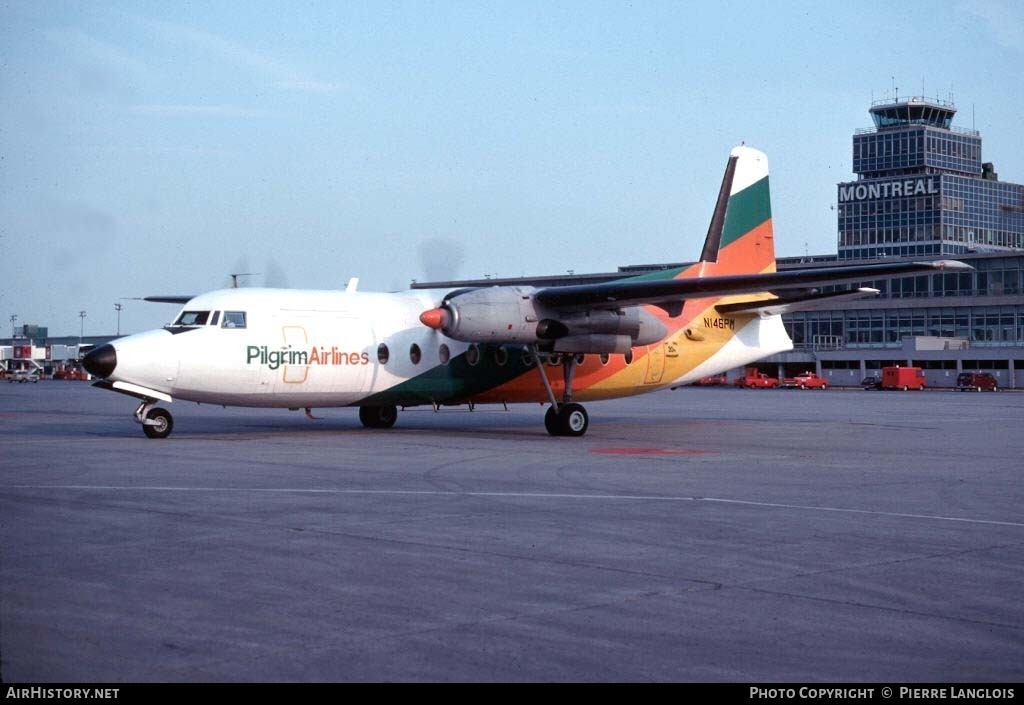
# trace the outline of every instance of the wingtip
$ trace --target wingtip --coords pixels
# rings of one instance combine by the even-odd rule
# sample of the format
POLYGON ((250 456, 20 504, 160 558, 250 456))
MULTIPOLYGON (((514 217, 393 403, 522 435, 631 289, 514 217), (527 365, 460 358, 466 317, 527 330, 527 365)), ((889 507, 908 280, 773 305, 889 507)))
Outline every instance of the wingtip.
POLYGON ((935 269, 944 270, 949 270, 966 271, 975 269, 972 266, 957 260, 937 260, 935 261, 919 263, 925 266, 929 266, 935 269))

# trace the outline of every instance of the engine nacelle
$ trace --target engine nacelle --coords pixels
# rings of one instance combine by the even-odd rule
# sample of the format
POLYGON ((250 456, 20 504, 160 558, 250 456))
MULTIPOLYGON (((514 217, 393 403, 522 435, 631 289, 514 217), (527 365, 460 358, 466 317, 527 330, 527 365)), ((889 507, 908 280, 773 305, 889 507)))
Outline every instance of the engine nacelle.
POLYGON ((421 318, 424 324, 438 328, 448 337, 466 342, 505 344, 534 344, 540 340, 537 334, 538 323, 548 312, 538 312, 533 297, 534 287, 497 287, 470 290, 445 299, 440 308, 426 313, 421 318), (425 317, 439 311, 436 321, 437 325, 427 321, 425 317))
MULTIPOLYGON (((567 337, 578 337, 592 335, 627 337, 633 346, 653 344, 663 339, 668 332, 667 328, 652 314, 638 307, 632 307, 619 311, 597 310, 551 319, 542 320, 538 326, 538 337, 550 340, 561 340, 567 337)), ((592 352, 613 352, 606 350, 593 350, 592 352)))
POLYGON ((466 342, 499 344, 543 344, 547 349, 554 342, 554 350, 568 352, 597 353, 627 352, 631 346, 653 344, 663 339, 668 331, 658 318, 640 307, 632 307, 621 310, 594 310, 581 313, 563 314, 537 304, 534 297, 536 289, 530 286, 496 287, 456 292, 445 299, 440 307, 426 311, 419 318, 424 325, 441 331, 450 338, 466 342))
POLYGON ((632 339, 625 335, 599 334, 587 334, 585 335, 570 335, 554 341, 553 346, 553 351, 562 353, 625 354, 633 347, 632 339))

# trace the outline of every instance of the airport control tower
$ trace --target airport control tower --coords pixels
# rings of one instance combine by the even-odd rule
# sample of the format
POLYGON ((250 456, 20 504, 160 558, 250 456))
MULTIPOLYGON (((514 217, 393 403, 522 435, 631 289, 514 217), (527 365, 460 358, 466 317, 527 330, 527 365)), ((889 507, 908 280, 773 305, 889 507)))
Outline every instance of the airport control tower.
POLYGON ((1024 251, 1024 185, 1000 182, 992 164, 983 162, 980 132, 951 126, 956 109, 951 102, 921 97, 911 98, 876 101, 869 110, 875 127, 857 130, 853 137, 853 168, 858 180, 838 184, 838 251, 840 260, 957 255, 973 252, 1024 251))

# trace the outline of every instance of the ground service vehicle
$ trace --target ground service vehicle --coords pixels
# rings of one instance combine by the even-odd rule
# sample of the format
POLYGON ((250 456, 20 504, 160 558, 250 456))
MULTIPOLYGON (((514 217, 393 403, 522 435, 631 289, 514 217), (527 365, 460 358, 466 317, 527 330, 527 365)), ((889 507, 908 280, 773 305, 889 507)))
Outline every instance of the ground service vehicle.
POLYGON ((926 386, 926 381, 920 367, 911 367, 893 366, 882 368, 882 376, 881 389, 897 389, 905 391, 912 390, 923 390, 926 386))
POLYGON ((881 378, 875 375, 870 375, 865 377, 861 380, 860 385, 864 390, 876 390, 881 389, 881 378))
POLYGON ((968 372, 964 372, 957 376, 956 388, 960 391, 972 390, 980 392, 984 390, 991 391, 998 391, 998 383, 995 377, 990 373, 968 372))
POLYGON ((747 389, 760 388, 770 388, 774 389, 779 387, 779 381, 776 377, 771 377, 755 368, 746 368, 744 376, 737 379, 734 383, 738 387, 747 389))
POLYGON ((22 383, 30 382, 37 383, 40 378, 38 371, 34 370, 23 369, 21 370, 16 370, 8 373, 7 379, 9 383, 17 382, 22 383))
POLYGON ((828 385, 828 380, 820 377, 814 372, 807 371, 793 377, 788 377, 783 380, 781 386, 785 388, 814 389, 827 389, 828 385))
POLYGON ((73 366, 63 367, 54 371, 53 376, 53 380, 73 380, 84 381, 89 379, 89 375, 84 369, 73 366))

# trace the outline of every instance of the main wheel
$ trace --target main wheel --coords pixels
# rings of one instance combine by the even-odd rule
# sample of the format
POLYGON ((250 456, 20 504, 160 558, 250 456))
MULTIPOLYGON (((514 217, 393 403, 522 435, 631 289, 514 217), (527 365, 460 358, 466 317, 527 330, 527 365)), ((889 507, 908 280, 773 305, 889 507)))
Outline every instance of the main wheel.
POLYGON ((560 428, 562 435, 576 437, 583 436, 586 432, 589 425, 589 418, 584 406, 577 404, 571 403, 562 405, 560 412, 560 428))
POLYGON ((362 406, 359 411, 359 418, 364 427, 371 428, 390 428, 396 423, 398 411, 396 406, 362 406))
POLYGON ((549 407, 545 415, 545 427, 551 436, 565 436, 578 437, 585 434, 589 425, 589 418, 585 409, 582 405, 574 403, 562 404, 556 413, 553 407, 549 407))
POLYGON ((557 436, 560 435, 559 428, 559 416, 555 412, 555 406, 549 406, 545 414, 544 421, 545 427, 549 434, 553 436, 557 436))
POLYGON ((155 439, 160 439, 168 437, 173 429, 173 419, 171 414, 167 410, 160 408, 154 408, 147 413, 146 420, 148 422, 143 424, 143 431, 147 437, 155 439))

